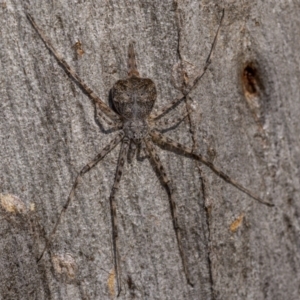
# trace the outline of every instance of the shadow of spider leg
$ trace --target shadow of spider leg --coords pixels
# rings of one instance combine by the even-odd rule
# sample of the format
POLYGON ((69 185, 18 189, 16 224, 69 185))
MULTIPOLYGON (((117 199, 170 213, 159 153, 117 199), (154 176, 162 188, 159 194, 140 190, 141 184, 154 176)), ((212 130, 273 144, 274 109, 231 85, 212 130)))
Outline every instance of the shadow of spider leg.
POLYGON ((164 168, 158 155, 150 138, 144 140, 146 146, 146 150, 153 164, 153 166, 157 172, 162 183, 165 187, 169 197, 169 201, 172 218, 173 223, 180 255, 182 260, 183 267, 186 278, 189 285, 193 286, 193 283, 191 281, 189 273, 187 266, 187 262, 186 257, 184 253, 182 243, 180 229, 178 224, 177 209, 173 194, 173 189, 171 181, 169 180, 167 176, 164 168))
POLYGON ((73 185, 67 200, 63 207, 53 228, 48 238, 47 238, 45 246, 42 252, 37 261, 39 262, 43 256, 45 252, 49 247, 52 239, 55 234, 64 214, 68 208, 68 207, 75 196, 75 190, 78 185, 82 179, 83 175, 93 168, 98 163, 112 150, 120 143, 124 136, 124 132, 121 132, 105 147, 104 148, 94 159, 84 166, 77 176, 75 181, 73 185))
POLYGON ((160 133, 154 130, 150 132, 150 136, 152 137, 153 141, 160 145, 164 145, 169 147, 172 149, 176 150, 180 153, 184 154, 192 158, 201 162, 207 166, 216 174, 225 181, 235 187, 255 200, 265 205, 270 206, 274 206, 274 204, 265 201, 244 187, 239 183, 230 177, 218 168, 212 163, 208 160, 204 158, 201 154, 196 154, 189 148, 167 137, 165 137, 160 133))

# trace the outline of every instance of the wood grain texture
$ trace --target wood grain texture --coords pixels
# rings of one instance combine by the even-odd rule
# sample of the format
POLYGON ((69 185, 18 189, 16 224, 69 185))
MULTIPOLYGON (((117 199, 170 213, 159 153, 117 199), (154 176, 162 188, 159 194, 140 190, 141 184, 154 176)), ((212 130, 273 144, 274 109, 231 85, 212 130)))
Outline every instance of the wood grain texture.
POLYGON ((185 157, 157 148, 163 164, 176 189, 175 198, 184 246, 194 287, 187 286, 173 228, 167 195, 147 160, 136 161, 126 166, 116 198, 117 204, 122 290, 119 299, 299 299, 300 291, 299 183, 300 173, 300 104, 299 3, 284 1, 198 1, 118 0, 54 1, 8 0, 0 8, 0 194, 6 199, 19 199, 17 204, 1 202, 0 243, 1 247, 0 270, 0 294, 2 299, 114 299, 114 287, 112 238, 109 208, 109 195, 113 180, 119 151, 118 147, 91 171, 85 175, 48 251, 40 262, 36 261, 67 197, 77 174, 112 138, 99 127, 99 117, 92 102, 66 74, 46 48, 25 17, 26 8, 66 60, 92 89, 108 104, 109 92, 115 82, 127 76, 127 46, 134 39, 140 76, 151 78, 156 84, 158 97, 154 110, 181 96, 185 85, 190 84, 204 65, 220 19, 222 4, 226 11, 212 63, 187 102, 191 114, 175 130, 167 133, 170 137, 195 149, 213 160, 218 167, 258 195, 276 204, 274 208, 265 207, 224 182, 204 166, 185 157), (237 230, 231 231, 231 225, 243 214, 237 230), (74 46, 79 40, 84 54, 79 55, 74 46))

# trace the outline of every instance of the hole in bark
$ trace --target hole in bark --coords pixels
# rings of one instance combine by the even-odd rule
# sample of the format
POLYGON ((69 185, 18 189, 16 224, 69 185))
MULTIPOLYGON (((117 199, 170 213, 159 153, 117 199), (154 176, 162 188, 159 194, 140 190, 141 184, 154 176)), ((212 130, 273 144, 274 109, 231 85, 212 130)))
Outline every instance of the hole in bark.
POLYGON ((248 96, 259 96, 260 92, 261 90, 262 92, 263 87, 261 79, 259 75, 259 71, 255 63, 249 61, 243 69, 242 76, 242 81, 245 95, 248 96))
POLYGON ((263 77, 264 72, 257 63, 256 61, 249 61, 244 64, 240 74, 241 82, 243 89, 244 96, 247 103, 255 120, 259 126, 260 133, 264 131, 262 127, 265 122, 265 111, 267 111, 267 106, 268 98, 265 91, 265 87, 263 81, 263 77))

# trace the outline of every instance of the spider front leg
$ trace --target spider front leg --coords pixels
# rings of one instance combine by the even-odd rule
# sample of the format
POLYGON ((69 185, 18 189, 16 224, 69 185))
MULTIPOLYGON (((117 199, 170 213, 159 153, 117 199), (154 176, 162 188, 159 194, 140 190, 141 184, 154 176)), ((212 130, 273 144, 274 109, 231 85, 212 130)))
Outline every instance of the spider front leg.
POLYGON ((124 138, 119 156, 118 164, 117 167, 113 186, 111 191, 110 198, 111 218, 112 228, 113 244, 114 266, 115 270, 115 274, 117 281, 117 287, 118 291, 117 295, 118 297, 121 291, 120 266, 119 256, 118 249, 118 234, 117 221, 116 206, 115 195, 119 187, 120 182, 123 170, 124 164, 128 154, 129 145, 130 141, 128 138, 124 138))
POLYGON ((165 145, 170 147, 192 158, 201 162, 207 166, 216 174, 225 181, 235 187, 255 200, 259 202, 268 206, 274 206, 273 204, 265 201, 244 187, 239 183, 230 177, 218 168, 212 163, 208 160, 204 158, 201 154, 196 154, 189 148, 169 138, 165 137, 157 131, 154 130, 150 132, 150 136, 152 137, 154 141, 161 145, 165 145))
POLYGON ((163 166, 151 140, 146 138, 144 141, 146 145, 146 150, 149 156, 153 163, 155 168, 160 176, 160 178, 166 189, 169 197, 170 208, 173 222, 173 226, 175 231, 179 251, 182 261, 184 271, 187 281, 189 285, 193 286, 192 281, 191 283, 189 272, 188 270, 186 257, 184 253, 179 225, 178 224, 177 209, 173 194, 173 190, 171 182, 168 178, 166 174, 165 170, 163 166))
POLYGON ((185 111, 183 115, 181 116, 177 116, 173 118, 168 118, 155 120, 154 123, 154 128, 157 130, 162 131, 166 131, 172 129, 176 127, 188 116, 188 112, 185 111))
POLYGON ((62 209, 59 215, 55 225, 50 234, 46 242, 46 244, 39 258, 38 259, 39 262, 43 256, 45 252, 49 246, 52 239, 55 234, 58 227, 64 214, 68 208, 75 195, 75 190, 84 174, 88 172, 90 170, 99 162, 113 149, 118 145, 123 138, 125 133, 121 132, 96 156, 96 157, 86 165, 85 165, 77 176, 75 181, 73 185, 67 200, 62 209))
POLYGON ((209 54, 207 58, 204 66, 201 72, 198 74, 191 87, 187 88, 183 91, 184 96, 178 99, 173 100, 172 102, 163 107, 158 111, 154 113, 151 113, 149 120, 155 121, 156 120, 161 118, 166 114, 173 108, 186 98, 189 94, 196 86, 201 79, 207 71, 208 67, 211 63, 212 58, 216 45, 220 29, 224 18, 225 11, 223 8, 222 13, 222 15, 220 20, 219 25, 214 38, 209 54))
POLYGON ((28 13, 26 13, 27 17, 31 24, 37 32, 44 43, 65 71, 77 84, 94 102, 96 104, 100 107, 101 111, 108 117, 104 119, 108 125, 112 127, 119 127, 121 120, 119 116, 107 105, 95 94, 79 76, 74 69, 70 67, 68 63, 67 63, 59 52, 53 47, 51 42, 42 31, 35 22, 32 16, 28 13))

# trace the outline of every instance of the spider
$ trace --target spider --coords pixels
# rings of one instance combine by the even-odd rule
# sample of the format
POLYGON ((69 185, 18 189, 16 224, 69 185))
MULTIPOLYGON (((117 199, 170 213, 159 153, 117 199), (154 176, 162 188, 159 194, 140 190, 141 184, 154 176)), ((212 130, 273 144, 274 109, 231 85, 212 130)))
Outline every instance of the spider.
MULTIPOLYGON (((211 61, 212 54, 216 44, 219 32, 224 16, 224 8, 221 17, 208 58, 202 71, 196 78, 191 88, 185 92, 182 98, 176 99, 156 113, 151 112, 157 97, 155 84, 150 78, 141 78, 137 69, 133 42, 128 45, 128 77, 117 81, 112 88, 111 93, 114 110, 104 103, 83 81, 56 50, 48 39, 37 25, 31 15, 27 13, 27 18, 35 29, 46 46, 66 72, 95 103, 100 108, 103 119, 111 128, 118 131, 117 135, 110 142, 95 158, 84 166, 77 176, 67 200, 58 217, 57 221, 48 238, 45 246, 38 260, 40 260, 51 241, 63 216, 74 197, 76 188, 83 175, 94 167, 111 151, 121 142, 121 147, 115 176, 109 200, 110 204, 113 243, 114 265, 117 284, 118 296, 121 290, 120 279, 120 266, 118 250, 118 232, 115 196, 118 190, 126 158, 130 161, 133 157, 136 149, 143 148, 160 178, 168 194, 172 220, 183 268, 188 284, 193 286, 187 266, 187 261, 182 246, 180 230, 178 223, 176 204, 174 200, 172 183, 168 177, 154 146, 156 144, 168 147, 186 156, 199 161, 207 166, 217 175, 228 183, 262 204, 272 206, 274 205, 263 200, 234 180, 218 168, 211 162, 200 154, 196 153, 191 149, 163 135, 158 129, 160 121, 168 112, 186 98, 205 73, 211 61)), ((184 119, 187 115, 177 118, 169 119, 162 124, 172 127, 184 119)))

